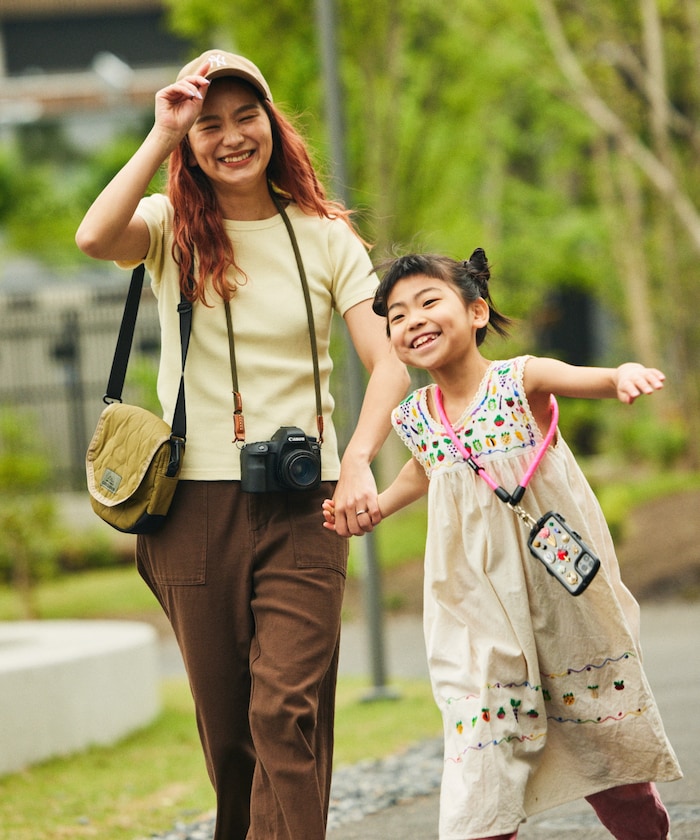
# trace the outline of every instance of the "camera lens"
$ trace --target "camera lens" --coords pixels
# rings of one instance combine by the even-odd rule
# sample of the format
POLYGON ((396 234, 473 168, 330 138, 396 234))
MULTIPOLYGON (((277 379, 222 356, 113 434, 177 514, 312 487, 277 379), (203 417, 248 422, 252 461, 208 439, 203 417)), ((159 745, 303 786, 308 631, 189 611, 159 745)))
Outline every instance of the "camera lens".
POLYGON ((280 477, 282 482, 294 489, 309 489, 318 483, 320 477, 318 458, 307 452, 297 450, 290 453, 282 459, 279 467, 280 477))
POLYGON ((591 556, 587 554, 583 554, 579 559, 576 564, 578 571, 584 576, 590 574, 593 570, 595 566, 595 562, 591 556))

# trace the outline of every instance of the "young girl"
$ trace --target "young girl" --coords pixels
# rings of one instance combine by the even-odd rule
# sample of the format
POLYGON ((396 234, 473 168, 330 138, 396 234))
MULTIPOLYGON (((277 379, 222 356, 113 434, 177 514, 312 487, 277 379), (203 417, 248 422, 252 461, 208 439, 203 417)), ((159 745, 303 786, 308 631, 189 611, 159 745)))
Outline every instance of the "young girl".
MULTIPOLYGON (((364 516, 372 526, 427 492, 429 513, 425 562, 424 627, 433 693, 443 715, 445 747, 439 834, 441 840, 512 840, 527 816, 584 796, 608 829, 618 840, 666 840, 670 821, 652 782, 678 779, 681 774, 641 664, 638 605, 622 582, 611 538, 597 500, 563 439, 557 433, 528 485, 520 505, 535 519, 555 509, 599 556, 602 565, 587 590, 574 598, 527 549, 528 528, 466 461, 440 419, 438 397, 458 439, 497 484, 511 491, 519 485, 550 424, 550 396, 616 398, 627 404, 664 386, 662 372, 629 362, 615 369, 573 367, 556 360, 527 356, 491 362, 479 350, 489 328, 504 335, 509 321, 492 306, 488 285, 490 273, 484 252, 478 248, 465 263, 438 256, 409 255, 391 262, 376 293, 373 310, 387 319, 388 336, 398 357, 409 365, 428 370, 435 384, 416 390, 393 411, 393 425, 413 456, 364 516)), ((325 527, 334 528, 333 503, 324 502, 325 527)))

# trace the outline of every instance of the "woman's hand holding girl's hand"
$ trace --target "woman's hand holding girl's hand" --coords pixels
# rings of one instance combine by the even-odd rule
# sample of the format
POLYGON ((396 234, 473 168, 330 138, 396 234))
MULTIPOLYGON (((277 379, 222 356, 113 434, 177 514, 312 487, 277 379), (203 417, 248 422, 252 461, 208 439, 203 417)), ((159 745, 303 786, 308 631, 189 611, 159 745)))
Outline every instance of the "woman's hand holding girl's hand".
POLYGON ((362 458, 353 455, 347 448, 341 463, 340 476, 333 495, 335 525, 336 532, 342 537, 361 536, 372 531, 375 525, 381 521, 381 514, 378 507, 376 483, 369 463, 362 458))
MULTIPOLYGON (((324 520, 323 527, 337 532, 336 526, 335 507, 334 501, 331 499, 325 499, 322 505, 322 509, 324 520)), ((381 512, 378 513, 379 520, 372 523, 372 527, 365 528, 361 531, 362 535, 372 529, 374 525, 379 523, 377 522, 381 520, 381 512)), ((366 518, 370 518, 368 514, 366 518)))
POLYGON ((635 399, 643 394, 649 395, 663 387, 665 379, 665 375, 657 369, 647 368, 637 363, 624 363, 617 368, 617 396, 620 401, 630 405, 635 399))

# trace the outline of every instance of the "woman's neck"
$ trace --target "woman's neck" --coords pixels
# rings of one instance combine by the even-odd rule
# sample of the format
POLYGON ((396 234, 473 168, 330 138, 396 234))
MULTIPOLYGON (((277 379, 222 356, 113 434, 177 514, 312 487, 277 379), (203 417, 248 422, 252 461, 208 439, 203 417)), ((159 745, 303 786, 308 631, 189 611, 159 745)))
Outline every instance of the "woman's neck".
POLYGON ((278 211, 266 187, 264 192, 257 190, 250 193, 235 192, 235 194, 225 191, 217 191, 217 198, 224 219, 236 221, 257 221, 274 217, 278 211))

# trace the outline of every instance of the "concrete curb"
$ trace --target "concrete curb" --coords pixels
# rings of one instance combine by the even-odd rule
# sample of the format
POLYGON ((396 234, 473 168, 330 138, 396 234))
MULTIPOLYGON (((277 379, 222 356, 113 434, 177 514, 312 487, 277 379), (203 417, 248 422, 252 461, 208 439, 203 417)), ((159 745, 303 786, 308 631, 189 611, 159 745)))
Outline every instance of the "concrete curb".
POLYGON ((93 744, 108 745, 132 731, 150 723, 160 711, 158 647, 156 632, 149 624, 121 621, 33 621, 29 622, 0 622, 0 775, 20 770, 31 763, 81 750, 93 744))

